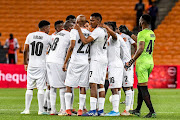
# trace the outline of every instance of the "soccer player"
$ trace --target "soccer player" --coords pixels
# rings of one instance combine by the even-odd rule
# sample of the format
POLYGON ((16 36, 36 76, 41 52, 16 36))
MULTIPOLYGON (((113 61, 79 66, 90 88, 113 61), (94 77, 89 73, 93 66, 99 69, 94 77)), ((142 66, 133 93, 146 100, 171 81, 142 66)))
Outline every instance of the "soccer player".
MULTIPOLYGON (((130 55, 127 48, 126 44, 120 35, 116 33, 117 39, 113 39, 113 37, 111 36, 109 37, 108 42, 108 74, 110 86, 108 87, 111 89, 112 93, 112 100, 113 110, 105 115, 106 116, 118 116, 120 115, 119 110, 119 103, 121 95, 119 95, 119 91, 117 90, 121 89, 122 85, 123 77, 123 63, 120 56, 121 49, 125 51, 127 55, 126 54, 125 59, 127 56, 130 61, 130 55)), ((108 22, 107 24, 110 29, 114 31, 115 31, 116 26, 111 22, 108 22)))
MULTIPOLYGON (((50 101, 50 88, 49 81, 48 78, 46 84, 47 82, 47 86, 44 98, 45 98, 44 100, 44 104, 43 107, 44 105, 44 110, 47 111, 48 111, 48 114, 51 110, 50 101)), ((55 31, 51 36, 53 42, 53 40, 54 40, 56 36, 55 35, 62 30, 63 30, 64 27, 63 26, 64 22, 61 20, 59 20, 54 23, 55 31)), ((64 97, 63 94, 60 94, 60 98, 63 98, 64 97)), ((47 55, 47 57, 50 50, 50 46, 49 46, 47 55)), ((63 93, 63 89, 59 89, 62 90, 63 93)))
POLYGON ((61 107, 59 115, 64 115, 65 113, 65 98, 63 97, 65 93, 65 87, 64 83, 66 75, 66 74, 62 69, 64 63, 64 59, 66 55, 66 52, 70 43, 70 31, 73 27, 73 23, 69 21, 66 21, 64 24, 64 30, 63 30, 59 32, 55 35, 55 39, 53 41, 53 45, 52 43, 51 49, 47 58, 47 69, 48 77, 50 85, 50 94, 51 110, 50 114, 53 115, 57 115, 56 108, 55 103, 56 105, 56 94, 57 88, 60 88, 60 93, 59 93, 61 97, 61 107))
MULTIPOLYGON (((126 100, 125 105, 126 103, 126 107, 124 111, 124 112, 121 113, 121 115, 126 115, 124 116, 130 115, 129 110, 133 110, 134 96, 134 91, 133 87, 134 79, 134 69, 132 65, 128 70, 127 72, 124 68, 123 73, 123 87, 125 91, 126 96, 126 100)), ((136 52, 137 46, 137 45, 135 41, 129 36, 123 33, 120 33, 121 36, 124 40, 128 49, 129 54, 131 55, 131 46, 132 44, 134 47, 136 52)), ((123 57, 122 58, 123 64, 124 64, 129 61, 129 60, 123 57)), ((131 58, 131 57, 130 55, 130 60, 131 58)))
POLYGON ((78 31, 80 36, 81 41, 85 44, 92 42, 93 42, 90 48, 90 58, 91 56, 90 67, 89 75, 90 91, 91 95, 90 100, 90 111, 85 114, 81 115, 84 116, 96 116, 97 114, 96 109, 96 105, 98 101, 99 108, 98 115, 103 117, 104 113, 105 94, 104 84, 106 75, 107 65, 107 42, 108 35, 106 29, 97 26, 100 25, 102 20, 102 16, 98 13, 92 13, 90 17, 90 23, 92 28, 95 28, 92 32, 90 36, 87 38, 84 36, 79 26, 76 23, 75 27, 78 31), (99 97, 97 100, 97 87, 99 87, 99 97))
POLYGON ((74 24, 76 23, 76 17, 74 15, 70 15, 66 17, 66 22, 68 20, 74 24))
MULTIPOLYGON (((70 57, 72 57, 68 66, 66 80, 65 79, 66 91, 65 95, 66 107, 66 111, 67 115, 71 116, 71 107, 72 91, 71 89, 79 86, 80 87, 79 104, 78 116, 81 116, 83 113, 83 107, 85 103, 86 97, 86 87, 89 87, 88 75, 89 73, 89 66, 88 57, 89 49, 88 44, 85 44, 85 45, 81 42, 78 31, 76 29, 72 29, 70 33, 70 37, 71 43, 68 50, 66 58, 64 63, 63 70, 66 71, 67 63, 70 57)), ((86 22, 86 19, 84 15, 79 15, 77 18, 77 23, 81 28, 82 33, 83 33, 86 38, 90 35, 90 33, 84 26, 86 22)))
POLYGON ((143 117, 147 118, 156 117, 156 114, 154 110, 151 102, 150 95, 148 91, 148 80, 150 73, 151 73, 154 66, 153 57, 153 52, 155 39, 155 35, 153 31, 151 30, 150 30, 149 26, 151 22, 151 18, 149 15, 145 14, 140 17, 139 25, 142 27, 142 31, 138 33, 137 40, 137 50, 133 58, 128 62, 124 66, 126 70, 130 68, 132 64, 136 61, 136 70, 138 81, 138 93, 137 108, 134 110, 132 110, 128 111, 132 114, 134 114, 140 116, 140 112, 143 100, 145 101, 147 107, 149 108, 150 112, 145 116, 143 117))
POLYGON ((24 65, 25 69, 27 72, 27 89, 25 97, 25 110, 20 114, 30 114, 29 110, 33 95, 33 90, 36 86, 38 90, 37 96, 38 98, 38 102, 39 108, 38 115, 46 114, 48 113, 43 112, 44 91, 45 87, 46 77, 46 63, 45 58, 46 60, 46 54, 48 46, 51 44, 51 38, 48 34, 50 30, 50 24, 48 21, 44 20, 43 20, 38 23, 39 31, 31 33, 27 36, 25 43, 24 56, 24 65), (28 57, 29 59, 29 64, 28 61, 28 57))

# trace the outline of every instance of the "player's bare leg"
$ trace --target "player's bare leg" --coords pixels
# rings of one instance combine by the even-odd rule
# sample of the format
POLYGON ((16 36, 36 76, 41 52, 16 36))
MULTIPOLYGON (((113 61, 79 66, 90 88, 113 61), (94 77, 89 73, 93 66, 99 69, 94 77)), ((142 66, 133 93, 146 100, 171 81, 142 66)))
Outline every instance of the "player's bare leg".
POLYGON ((126 107, 123 113, 120 114, 123 116, 127 116, 131 114, 129 112, 132 100, 132 92, 131 87, 124 87, 126 96, 125 102, 126 100, 125 105, 126 103, 126 107))
POLYGON ((31 103, 33 96, 33 89, 28 89, 26 90, 25 99, 25 109, 22 113, 21 111, 21 114, 30 114, 30 111, 29 111, 31 103))

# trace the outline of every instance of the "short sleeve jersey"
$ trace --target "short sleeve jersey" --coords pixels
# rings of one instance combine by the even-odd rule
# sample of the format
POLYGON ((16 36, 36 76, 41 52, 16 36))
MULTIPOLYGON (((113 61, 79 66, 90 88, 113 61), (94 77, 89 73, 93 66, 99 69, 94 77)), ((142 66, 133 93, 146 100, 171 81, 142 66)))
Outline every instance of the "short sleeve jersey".
POLYGON ((39 32, 34 32, 29 34, 26 39, 25 44, 28 44, 29 46, 29 61, 28 66, 31 67, 45 67, 46 63, 46 54, 48 46, 51 44, 51 36, 43 32, 37 31, 39 32))
POLYGON ((64 64, 64 61, 66 56, 67 50, 69 46, 70 42, 70 32, 65 30, 61 30, 63 31, 58 32, 55 36, 52 44, 51 47, 49 54, 47 58, 47 62, 60 64, 64 64))
POLYGON ((107 43, 108 35, 106 29, 99 27, 98 27, 94 29, 90 36, 94 39, 94 40, 91 45, 90 49, 90 53, 91 61, 96 61, 104 63, 108 63, 107 56, 107 43))
MULTIPOLYGON (((70 62, 72 63, 79 64, 88 64, 88 58, 89 48, 88 44, 86 44, 84 45, 81 40, 78 32, 76 29, 72 29, 70 33, 70 40, 74 40, 76 41, 75 44, 72 55, 71 54, 71 58, 70 62)), ((83 28, 81 28, 82 33, 83 33, 86 38, 90 35, 90 33, 87 29, 83 28)))
POLYGON ((137 49, 139 49, 139 43, 140 41, 144 41, 145 43, 144 49, 142 53, 138 59, 137 59, 136 63, 138 64, 145 63, 150 64, 154 64, 153 59, 154 41, 155 43, 155 35, 153 31, 149 29, 146 29, 142 30, 142 31, 138 33, 137 42, 137 49))

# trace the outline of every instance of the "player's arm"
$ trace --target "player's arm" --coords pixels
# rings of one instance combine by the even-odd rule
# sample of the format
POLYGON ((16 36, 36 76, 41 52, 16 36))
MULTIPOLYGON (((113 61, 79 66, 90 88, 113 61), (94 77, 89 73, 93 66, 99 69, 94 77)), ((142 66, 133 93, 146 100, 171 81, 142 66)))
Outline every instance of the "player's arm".
POLYGON ((132 44, 135 49, 135 53, 137 50, 137 43, 134 43, 132 44))
POLYGON ((139 43, 139 47, 134 56, 129 62, 124 65, 126 66, 124 66, 126 70, 131 66, 142 53, 144 49, 145 43, 144 41, 140 41, 139 43))
POLYGON ((74 29, 78 30, 79 35, 81 40, 83 44, 86 44, 91 42, 94 41, 94 38, 90 36, 87 38, 86 39, 82 32, 80 27, 78 27, 80 26, 76 24, 74 28, 74 29))
POLYGON ((115 32, 108 27, 107 25, 103 24, 102 27, 106 28, 106 29, 112 37, 113 40, 117 40, 117 36, 115 32))
POLYGON ((66 57, 64 63, 63 67, 63 71, 66 71, 67 69, 67 63, 72 54, 75 44, 76 41, 75 40, 71 40, 70 46, 69 46, 66 57))
POLYGON ((24 55, 24 65, 25 71, 27 71, 28 63, 28 59, 29 45, 27 44, 25 44, 23 55, 24 55))
POLYGON ((129 30, 125 25, 121 25, 119 28, 120 32, 121 32, 128 35, 136 42, 137 42, 137 36, 135 35, 130 31, 129 30))

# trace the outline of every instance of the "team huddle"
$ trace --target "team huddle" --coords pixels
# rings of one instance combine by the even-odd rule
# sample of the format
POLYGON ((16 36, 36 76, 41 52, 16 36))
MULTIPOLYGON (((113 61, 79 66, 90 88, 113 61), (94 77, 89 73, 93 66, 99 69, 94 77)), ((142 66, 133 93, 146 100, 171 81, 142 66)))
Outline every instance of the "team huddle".
POLYGON ((65 22, 61 21, 55 21, 55 28, 56 32, 51 35, 48 35, 50 28, 50 23, 45 20, 40 21, 38 25, 40 31, 31 33, 26 37, 24 52, 24 61, 25 69, 27 72, 27 89, 25 97, 25 110, 20 114, 30 114, 30 107, 33 95, 33 89, 37 87, 38 91, 37 95, 39 108, 38 115, 51 114, 49 115, 69 116, 73 115, 84 116, 117 116, 121 115, 128 116, 132 114, 136 114, 137 110, 133 110, 134 96, 133 84, 134 82, 133 64, 137 58, 133 59, 131 57, 131 44, 136 48, 137 37, 130 32, 126 26, 122 25, 117 30, 115 24, 112 22, 101 23, 103 17, 98 13, 93 13, 90 17, 90 26, 84 15, 80 15, 76 18, 71 15, 67 17, 65 22), (104 114, 105 92, 105 88, 110 87, 112 94, 111 102, 114 109, 108 113, 104 114), (124 111, 120 115, 119 109, 119 105, 121 97, 121 88, 123 88, 125 92, 126 98, 125 102, 126 106, 124 111), (74 88, 79 87, 79 109, 77 113, 73 107, 74 95, 74 88), (59 87, 60 103, 61 107, 58 113, 56 109, 56 92, 59 87), (86 92, 90 87, 90 110, 87 112, 86 105, 86 92), (109 84, 105 85, 106 76, 108 76, 109 84), (44 88, 47 91, 44 93, 44 88))

